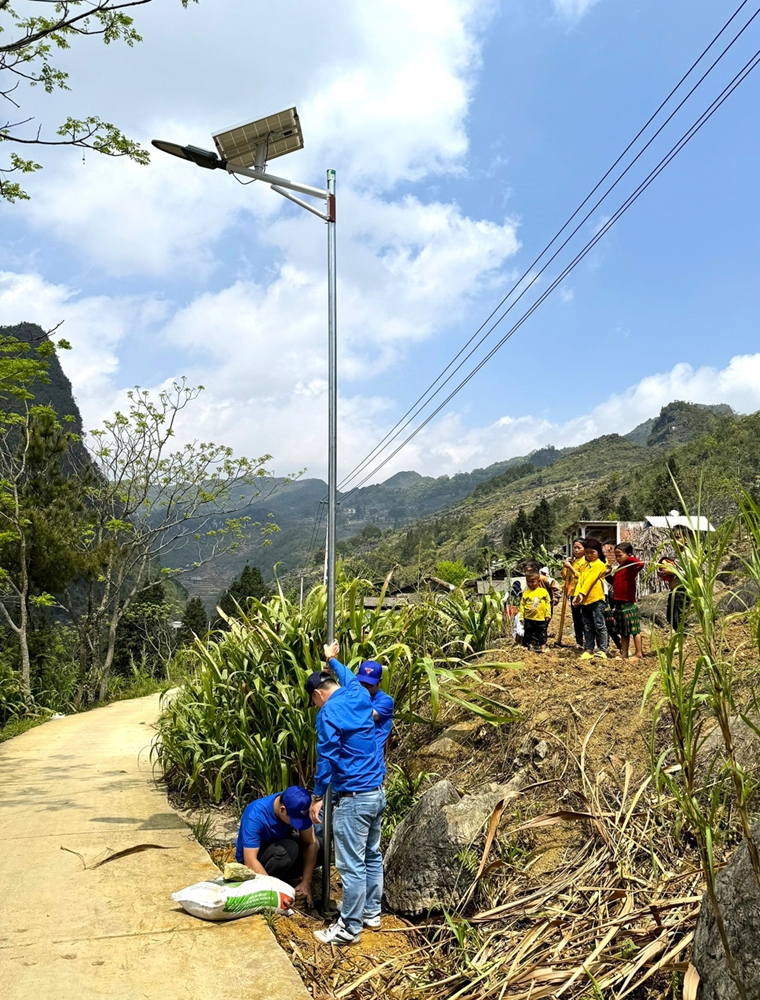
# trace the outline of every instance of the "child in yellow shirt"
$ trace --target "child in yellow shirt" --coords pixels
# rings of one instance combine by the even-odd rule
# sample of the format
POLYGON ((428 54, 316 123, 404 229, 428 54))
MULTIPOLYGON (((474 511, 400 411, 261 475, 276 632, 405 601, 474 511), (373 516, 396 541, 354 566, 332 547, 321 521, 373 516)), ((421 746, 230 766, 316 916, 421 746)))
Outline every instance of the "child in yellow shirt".
POLYGON ((572 606, 581 608, 582 612, 585 637, 585 650, 579 659, 587 660, 595 656, 601 659, 606 659, 609 640, 605 614, 606 603, 603 583, 607 568, 603 558, 602 544, 596 539, 587 538, 584 540, 586 565, 580 570, 572 606))
POLYGON ((566 593, 570 600, 573 625, 577 649, 581 652, 584 648, 585 636, 581 607, 573 605, 572 599, 575 594, 577 583, 581 570, 586 566, 585 553, 585 544, 583 539, 577 539, 573 542, 572 551, 572 557, 564 560, 562 575, 566 585, 566 593))
POLYGON ((540 573, 526 573, 526 589, 522 594, 519 611, 524 630, 523 645, 540 653, 546 649, 548 624, 551 616, 551 601, 549 593, 541 583, 540 573))

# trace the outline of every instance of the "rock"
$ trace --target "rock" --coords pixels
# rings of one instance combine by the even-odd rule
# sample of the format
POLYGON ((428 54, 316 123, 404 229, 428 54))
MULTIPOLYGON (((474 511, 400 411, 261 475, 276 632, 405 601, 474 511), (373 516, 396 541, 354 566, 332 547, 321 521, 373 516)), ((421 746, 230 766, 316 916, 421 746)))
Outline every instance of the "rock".
POLYGON ((656 593, 641 596, 637 602, 641 618, 652 622, 659 627, 664 627, 668 625, 667 616, 667 609, 668 593, 656 593))
POLYGON ((755 610, 760 600, 760 589, 754 581, 750 580, 738 581, 736 587, 730 587, 723 596, 719 599, 718 604, 721 613, 728 614, 735 614, 755 610))
MULTIPOLYGON (((760 737, 740 716, 732 716, 729 720, 732 742, 737 763, 752 779, 760 773, 760 737)), ((701 781, 716 780, 726 760, 725 744, 719 727, 716 725, 710 732, 700 747, 697 754, 697 773, 701 781)), ((750 721, 760 728, 760 719, 754 718, 750 721)))
POLYGON ((429 772, 435 773, 436 767, 441 767, 444 762, 460 760, 465 752, 463 747, 458 743, 444 736, 427 746, 420 749, 412 760, 412 770, 418 773, 429 772))
POLYGON ((507 784, 490 784, 477 793, 460 796, 453 784, 446 780, 439 781, 425 793, 396 828, 385 856, 385 899, 390 909, 413 915, 451 905, 469 885, 470 877, 464 873, 456 855, 477 843, 497 803, 511 792, 517 791, 525 781, 519 771, 507 784))
POLYGON ((462 746, 453 739, 443 736, 420 750, 418 756, 425 757, 432 757, 444 759, 456 758, 462 755, 462 746))
POLYGON ((514 764, 515 768, 520 769, 531 763, 538 767, 542 765, 548 754, 549 749, 547 741, 542 739, 540 740, 534 735, 528 734, 523 739, 514 758, 514 764))
POLYGON ((440 739, 447 739, 455 742, 461 744, 465 743, 468 737, 470 736, 484 724, 481 721, 473 719, 466 719, 458 722, 445 730, 440 739))
POLYGON ((223 875, 224 881, 245 881, 256 878, 256 873, 243 864, 235 862, 228 862, 224 864, 223 875))
MULTIPOLYGON (((726 866, 716 877, 716 894, 736 968, 742 980, 746 996, 752 998, 760 997, 760 887, 752 867, 746 841, 734 852, 726 866)), ((699 1000, 740 1000, 740 992, 731 976, 710 900, 705 893, 697 923, 692 949, 691 961, 700 975, 699 1000)), ((760 846, 760 822, 753 827, 753 841, 760 846)))

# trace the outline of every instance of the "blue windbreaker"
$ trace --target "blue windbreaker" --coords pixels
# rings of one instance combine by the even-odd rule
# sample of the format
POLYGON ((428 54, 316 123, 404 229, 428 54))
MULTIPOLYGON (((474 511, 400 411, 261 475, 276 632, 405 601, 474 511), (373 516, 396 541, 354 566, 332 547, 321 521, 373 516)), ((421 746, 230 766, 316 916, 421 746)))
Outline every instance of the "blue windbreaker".
POLYGON ((314 794, 322 796, 329 784, 336 793, 369 791, 381 785, 385 775, 385 763, 378 751, 372 701, 369 693, 352 672, 337 660, 332 658, 330 665, 340 685, 317 714, 317 770, 314 785, 314 794))
POLYGON ((378 717, 375 722, 377 747, 378 753, 384 758, 386 744, 390 735, 392 725, 394 709, 394 700, 386 693, 379 688, 375 695, 371 696, 372 706, 378 717))

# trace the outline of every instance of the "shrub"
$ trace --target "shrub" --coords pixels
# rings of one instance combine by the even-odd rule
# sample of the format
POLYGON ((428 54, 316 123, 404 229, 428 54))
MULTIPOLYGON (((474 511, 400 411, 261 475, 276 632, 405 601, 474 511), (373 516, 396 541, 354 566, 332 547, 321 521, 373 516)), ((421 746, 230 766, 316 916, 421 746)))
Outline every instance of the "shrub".
POLYGON ((438 578, 443 580, 456 586, 460 586, 471 574, 467 567, 460 561, 442 561, 437 563, 435 573, 438 578))
MULTIPOLYGON (((326 623, 326 590, 321 585, 309 593, 301 610, 281 592, 266 602, 251 600, 248 611, 228 621, 229 630, 181 651, 179 657, 196 668, 196 678, 189 680, 160 717, 153 753, 170 785, 185 798, 203 801, 232 798, 241 804, 252 794, 269 794, 292 783, 309 784, 316 762, 315 709, 307 703, 303 685, 309 673, 322 668, 326 623)), ((341 658, 350 668, 367 659, 379 660, 386 668, 382 685, 396 701, 396 718, 411 722, 420 720, 424 711, 435 719, 442 697, 494 724, 512 719, 513 711, 471 688, 477 676, 463 657, 443 652, 457 645, 461 654, 473 648, 472 634, 447 610, 432 601, 395 610, 364 609, 364 594, 372 587, 368 581, 340 582, 336 603, 336 633, 341 645, 341 658)))

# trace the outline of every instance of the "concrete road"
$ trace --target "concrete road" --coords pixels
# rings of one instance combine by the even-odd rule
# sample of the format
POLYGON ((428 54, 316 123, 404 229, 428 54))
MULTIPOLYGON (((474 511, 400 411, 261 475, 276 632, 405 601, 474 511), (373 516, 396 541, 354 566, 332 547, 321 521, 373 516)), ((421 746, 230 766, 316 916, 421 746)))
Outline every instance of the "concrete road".
POLYGON ((148 749, 159 708, 158 695, 120 703, 47 723, 0 745, 0 1000, 85 1000, 111 998, 122 1000, 301 1000, 308 997, 304 985, 260 916, 218 924, 201 921, 183 912, 170 897, 170 892, 219 873, 204 850, 189 834, 189 829, 168 806, 162 787, 154 785, 148 749), (114 852, 146 842, 170 849, 136 853, 92 869, 88 866, 114 852))

